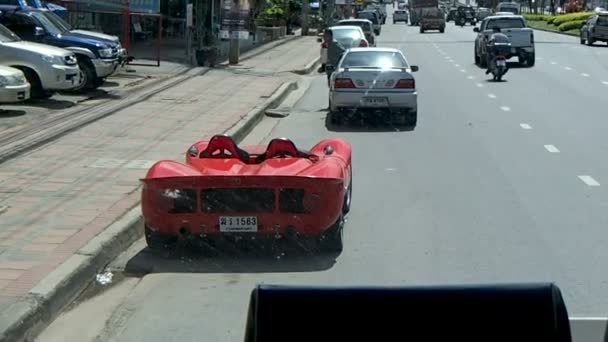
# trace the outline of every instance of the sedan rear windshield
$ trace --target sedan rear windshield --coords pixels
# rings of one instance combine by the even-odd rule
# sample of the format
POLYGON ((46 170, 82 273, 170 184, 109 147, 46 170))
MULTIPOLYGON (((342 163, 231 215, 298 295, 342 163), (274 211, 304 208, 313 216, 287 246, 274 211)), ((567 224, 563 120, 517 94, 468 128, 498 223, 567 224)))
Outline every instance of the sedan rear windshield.
POLYGON ((340 21, 339 26, 357 26, 361 27, 364 32, 371 32, 372 30, 371 26, 369 23, 362 21, 349 21, 345 22, 341 22, 340 21))
POLYGON ((407 62, 403 58, 401 54, 387 51, 359 51, 357 52, 351 52, 346 55, 341 65, 344 69, 345 67, 354 68, 359 67, 366 68, 408 68, 407 62))
POLYGON ((355 29, 334 29, 333 32, 333 38, 339 41, 347 39, 351 39, 353 40, 362 38, 359 30, 355 29))
POLYGON ((499 27, 500 29, 523 28, 525 27, 524 21, 522 19, 518 18, 503 18, 499 19, 495 19, 491 20, 487 23, 486 30, 491 30, 495 27, 499 27))
POLYGON ((373 24, 377 24, 378 22, 377 18, 375 14, 371 12, 362 12, 358 13, 358 18, 367 19, 371 21, 372 21, 373 24))
POLYGON ((604 15, 600 16, 599 15, 596 24, 598 26, 604 26, 608 27, 608 16, 604 15))

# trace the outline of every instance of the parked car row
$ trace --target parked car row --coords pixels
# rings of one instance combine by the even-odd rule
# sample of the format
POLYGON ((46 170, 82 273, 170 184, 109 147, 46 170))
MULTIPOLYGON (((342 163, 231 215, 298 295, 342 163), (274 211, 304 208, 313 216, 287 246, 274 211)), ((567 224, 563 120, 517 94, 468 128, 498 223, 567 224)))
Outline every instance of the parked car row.
POLYGON ((0 5, 0 63, 3 67, 0 71, 0 102, 18 102, 33 98, 46 98, 58 91, 84 91, 96 88, 103 84, 106 78, 114 73, 126 58, 126 50, 122 48, 118 37, 95 32, 74 29, 65 21, 50 10, 10 5, 0 5))

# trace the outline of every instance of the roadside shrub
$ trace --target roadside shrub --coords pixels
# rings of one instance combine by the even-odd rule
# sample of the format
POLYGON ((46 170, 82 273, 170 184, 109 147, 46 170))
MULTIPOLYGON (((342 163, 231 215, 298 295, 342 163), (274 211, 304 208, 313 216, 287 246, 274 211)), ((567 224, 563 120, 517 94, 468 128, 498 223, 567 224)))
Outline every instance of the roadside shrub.
POLYGON ((552 24, 553 22, 557 17, 558 16, 552 16, 548 18, 546 19, 548 20, 546 20, 548 24, 552 24))
POLYGON ((564 23, 569 22, 575 21, 586 20, 594 13, 590 12, 580 12, 578 13, 574 13, 556 16, 552 23, 554 26, 558 26, 558 27, 564 23))
POLYGON ((545 20, 546 15, 539 15, 529 14, 525 14, 524 16, 526 20, 531 21, 541 21, 545 20))
POLYGON ((575 30, 579 29, 583 26, 586 21, 587 20, 574 20, 576 21, 571 21, 563 23, 562 24, 558 26, 559 31, 564 31, 575 30))

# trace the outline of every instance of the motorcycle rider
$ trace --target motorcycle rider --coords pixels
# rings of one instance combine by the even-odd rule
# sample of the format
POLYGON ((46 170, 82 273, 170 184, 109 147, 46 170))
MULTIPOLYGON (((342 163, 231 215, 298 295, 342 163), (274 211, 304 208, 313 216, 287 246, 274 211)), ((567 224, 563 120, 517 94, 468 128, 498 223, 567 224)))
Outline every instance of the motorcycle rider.
MULTIPOLYGON (((492 68, 495 61, 496 56, 498 52, 498 48, 496 47, 496 43, 509 43, 509 37, 502 33, 500 27, 495 26, 492 28, 493 32, 488 41, 487 48, 487 55, 488 57, 486 74, 491 73, 492 68)), ((505 68, 504 74, 506 74, 509 68, 505 68)))
MULTIPOLYGON (((340 58, 346 49, 342 44, 334 39, 332 30, 328 29, 325 32, 324 39, 328 46, 327 55, 327 65, 331 65, 334 69, 336 68, 340 58)), ((330 78, 333 71, 326 67, 326 71, 328 82, 330 78)))

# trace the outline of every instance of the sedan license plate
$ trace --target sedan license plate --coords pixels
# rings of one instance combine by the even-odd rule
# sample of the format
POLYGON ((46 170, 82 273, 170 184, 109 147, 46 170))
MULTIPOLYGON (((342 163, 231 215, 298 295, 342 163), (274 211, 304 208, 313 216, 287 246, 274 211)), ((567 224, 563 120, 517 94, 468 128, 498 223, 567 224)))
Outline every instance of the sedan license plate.
POLYGON ((364 97, 362 100, 362 105, 368 107, 384 107, 388 106, 388 99, 384 97, 364 97))
POLYGON ((258 224, 257 217, 253 216, 233 217, 235 216, 221 216, 219 220, 219 224, 220 232, 232 233, 245 232, 257 232, 258 224))
POLYGON ((506 66, 506 61, 504 60, 498 60, 497 62, 497 66, 506 66))

